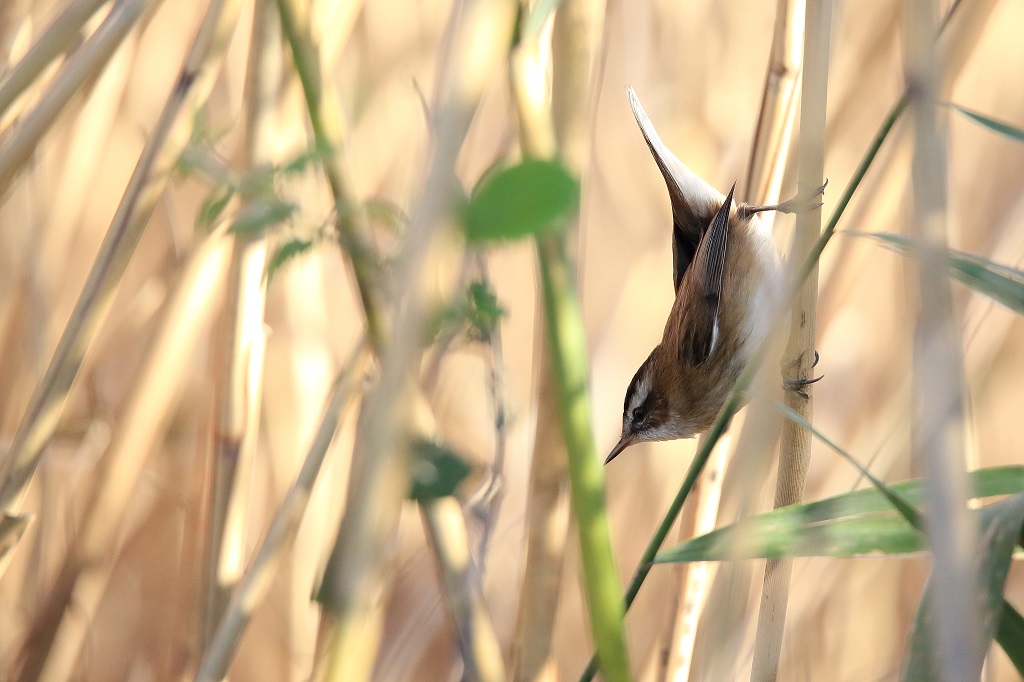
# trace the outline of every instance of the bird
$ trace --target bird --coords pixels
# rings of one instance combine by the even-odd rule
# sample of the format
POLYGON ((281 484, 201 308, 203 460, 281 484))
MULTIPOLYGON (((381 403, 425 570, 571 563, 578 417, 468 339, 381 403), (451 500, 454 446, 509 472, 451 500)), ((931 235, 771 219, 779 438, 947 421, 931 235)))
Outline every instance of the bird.
MULTIPOLYGON (((662 141, 632 87, 627 87, 628 99, 639 128, 667 185, 673 218, 672 239, 674 302, 667 318, 661 340, 636 371, 626 391, 623 410, 621 436, 605 460, 606 464, 637 442, 690 438, 710 428, 743 368, 768 336, 782 295, 782 264, 769 227, 758 215, 766 211, 791 213, 823 205, 817 199, 824 191, 827 182, 811 194, 769 206, 753 206, 734 200, 735 182, 726 196, 691 170, 670 151, 662 141)), ((813 380, 787 382, 787 387, 796 390, 813 380)))

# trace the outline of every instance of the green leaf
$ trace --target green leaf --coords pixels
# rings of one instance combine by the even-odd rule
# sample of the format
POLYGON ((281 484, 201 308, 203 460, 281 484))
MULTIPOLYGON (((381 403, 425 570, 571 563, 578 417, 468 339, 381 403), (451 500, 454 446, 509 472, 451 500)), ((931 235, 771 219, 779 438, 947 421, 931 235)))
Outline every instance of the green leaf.
POLYGON ((273 253, 267 268, 267 277, 268 281, 272 279, 282 266, 299 256, 306 253, 311 250, 315 243, 311 240, 295 238, 285 242, 273 253))
MULTIPOLYGON (((975 255, 955 250, 948 250, 947 260, 951 275, 970 288, 991 297, 1017 313, 1024 314, 1024 271, 990 261, 975 255)), ((920 247, 917 241, 903 235, 846 231, 847 234, 869 237, 902 254, 917 257, 920 252, 920 247)))
POLYGON ((946 103, 946 105, 952 108, 992 131, 1020 142, 1024 142, 1024 130, 1002 121, 994 119, 974 111, 965 108, 953 103, 946 103))
POLYGON ((467 316, 471 325, 486 340, 497 326, 502 318, 507 312, 499 303, 496 295, 487 282, 476 281, 469 284, 467 291, 468 307, 467 316))
MULTIPOLYGON (((904 553, 924 550, 921 534, 903 519, 892 512, 891 502, 875 488, 851 492, 818 501, 785 507, 757 515, 690 540, 657 555, 654 560, 659 563, 750 558, 776 558, 802 556, 827 556, 842 557, 878 553, 904 553)), ((969 473, 975 496, 979 498, 1024 492, 1024 466, 1006 466, 979 470, 969 473)), ((920 507, 924 496, 922 479, 889 484, 889 489, 912 506, 920 507)))
POLYGON ((255 199, 249 202, 242 208, 230 227, 229 232, 242 234, 257 235, 288 220, 294 214, 297 209, 296 205, 274 199, 255 199))
POLYGON ((287 176, 302 175, 312 165, 321 163, 332 155, 333 151, 329 145, 322 145, 318 144, 302 152, 280 167, 279 171, 281 175, 287 176))
POLYGON ((471 467, 453 451, 428 440, 416 440, 412 446, 413 461, 411 469, 412 473, 411 486, 408 497, 413 500, 421 502, 452 495, 461 483, 471 471, 471 467))
MULTIPOLYGON (((983 645, 979 653, 983 654, 996 632, 1004 630, 1000 620, 1007 613, 1007 630, 1014 626, 1013 609, 1009 604, 1004 608, 1003 592, 1012 554, 1024 521, 1024 494, 1018 494, 1006 500, 979 510, 981 549, 977 554, 979 579, 981 583, 981 593, 977 601, 981 607, 983 645)), ((934 648, 935 640, 933 632, 936 620, 942 616, 935 609, 935 586, 931 576, 918 610, 910 644, 910 655, 904 680, 940 680, 941 674, 939 667, 940 657, 934 648)), ((970 677, 979 678, 984 656, 979 654, 978 660, 970 663, 975 667, 970 677)), ((1015 646, 1012 639, 1009 646, 1015 646)))
POLYGON ((1024 677, 1024 617, 1008 603, 1004 599, 1004 604, 996 635, 997 640, 1020 674, 1024 677))
POLYGON ((714 560, 731 560, 765 558, 820 557, 846 558, 856 556, 902 554, 924 551, 922 535, 902 518, 891 514, 815 521, 809 518, 805 522, 787 526, 752 523, 731 527, 728 532, 714 531, 657 554, 655 563, 673 563, 714 560))
POLYGON ((796 412, 784 404, 775 402, 774 406, 790 419, 799 425, 806 429, 854 466, 864 477, 868 479, 881 495, 886 498, 895 510, 913 527, 919 531, 923 531, 919 512, 903 497, 874 475, 851 455, 819 431, 809 422, 796 412))
POLYGON ((211 194, 205 199, 201 205, 197 219, 197 223, 201 228, 210 229, 218 221, 227 205, 235 193, 235 187, 228 185, 222 185, 215 188, 211 194))
POLYGON ((498 172, 488 179, 469 200, 464 213, 464 224, 467 240, 476 243, 500 240, 511 240, 544 233, 562 227, 564 222, 578 207, 579 185, 562 165, 554 161, 526 160, 518 164, 498 172))

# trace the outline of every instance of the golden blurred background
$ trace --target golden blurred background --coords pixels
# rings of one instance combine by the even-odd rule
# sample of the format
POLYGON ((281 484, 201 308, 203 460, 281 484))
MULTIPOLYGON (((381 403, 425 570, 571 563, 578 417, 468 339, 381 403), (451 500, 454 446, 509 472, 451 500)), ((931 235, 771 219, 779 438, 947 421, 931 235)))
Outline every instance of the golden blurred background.
MULTIPOLYGON (((189 675, 197 661, 203 487, 217 424, 215 408, 224 362, 231 239, 201 228, 196 217, 213 186, 199 174, 178 172, 158 202, 96 337, 21 508, 35 516, 0 581, 0 679, 31 644, 50 593, 111 452, 127 452, 145 463, 117 520, 115 549, 99 562, 94 613, 70 607, 60 618, 79 619, 84 630, 74 680, 154 680, 189 675)), ((633 85, 668 146, 694 170, 722 190, 745 176, 772 37, 773 2, 608 2, 583 182, 580 279, 590 358, 594 428, 600 450, 615 443, 628 380, 658 339, 672 300, 669 208, 664 185, 629 111, 624 86, 633 85)), ((0 187, 0 456, 6 451, 75 304, 143 146, 154 127, 207 5, 206 0, 151 1, 124 42, 70 100, 9 187, 0 187)), ((869 240, 838 234, 822 256, 818 334, 823 380, 815 386, 815 425, 890 482, 921 474, 909 458, 909 362, 915 308, 913 265, 869 240)), ((452 1, 312 0, 312 24, 325 72, 348 122, 345 149, 356 197, 387 201, 407 213, 421 188, 430 139, 422 93, 432 93, 452 1)), ((326 244, 284 265, 267 286, 262 400, 245 533, 247 551, 254 549, 308 449, 334 375, 362 335, 363 319, 348 269, 337 248, 326 244)), ((785 680, 877 680, 897 678, 928 565, 922 558, 797 559, 781 668, 785 680)), ((529 244, 518 243, 487 252, 493 286, 507 313, 501 324, 509 428, 504 497, 484 561, 483 594, 506 659, 511 655, 523 565, 527 483, 536 410, 534 393, 535 255, 529 244)), ((309 677, 318 629, 313 594, 344 505, 355 411, 346 412, 296 539, 244 637, 230 673, 237 680, 300 680, 309 677)), ((903 85, 899 3, 865 0, 836 6, 828 108, 826 216, 903 85)), ((950 246, 1019 268, 1024 264, 1024 148, 951 112, 948 116, 950 246)), ((1017 314, 957 285, 955 293, 965 356, 970 421, 965 458, 970 468, 1020 462, 1024 325, 1017 314)), ((463 669, 416 508, 405 508, 389 576, 383 636, 373 678, 381 680, 458 680, 463 669)), ((976 3, 943 97, 1018 126, 1024 124, 1023 4, 1005 0, 976 3)), ((617 566, 625 582, 684 475, 697 441, 637 445, 607 468, 607 499, 617 566)), ((451 348, 430 399, 443 440, 482 469, 493 457, 495 441, 486 349, 467 342, 451 348)), ((248 156, 243 115, 253 4, 246 1, 196 129, 225 168, 240 172, 248 156)), ((840 230, 906 232, 909 156, 905 129, 899 124, 843 219, 840 230)), ((506 78, 489 84, 459 157, 459 178, 468 190, 497 160, 518 154, 517 125, 506 78)), ((632 663, 637 679, 654 679, 679 580, 676 568, 656 566, 626 620, 632 663)), ((572 532, 557 605, 548 605, 555 624, 553 679, 576 679, 592 652, 572 532)), ((277 44, 281 69, 267 158, 286 161, 310 146, 308 119, 285 45, 277 44)), ((66 6, 58 0, 5 0, 0 13, 0 78, 66 6)), ((287 194, 299 207, 289 230, 312 235, 329 216, 331 201, 317 172, 290 179, 287 194)), ((862 484, 856 471, 815 442, 806 498, 842 493, 862 484)), ((55 64, 0 119, 0 148, 17 132, 56 74, 55 64)), ((1017 679, 1009 660, 994 645, 985 680, 1017 679)), ((1014 562, 1007 590, 1010 602, 1023 603, 1024 575, 1014 562)), ((778 244, 787 244, 793 218, 776 219, 778 244)), ((457 265, 457 253, 433 277, 448 283, 457 265)), ((107 8, 87 22, 84 36, 97 29, 107 8)), ((764 485, 759 510, 770 507, 770 485, 764 485)), ((791 171, 781 193, 796 189, 791 171)), ((750 636, 739 650, 749 660, 750 636)), ((481 525, 468 519, 472 539, 481 525)))

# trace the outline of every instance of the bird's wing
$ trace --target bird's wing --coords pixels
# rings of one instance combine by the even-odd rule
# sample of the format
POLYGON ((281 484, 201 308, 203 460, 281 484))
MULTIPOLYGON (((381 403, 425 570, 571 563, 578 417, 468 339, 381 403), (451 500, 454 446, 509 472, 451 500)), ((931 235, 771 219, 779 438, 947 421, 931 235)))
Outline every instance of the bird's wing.
POLYGON ((688 297, 684 311, 685 318, 680 339, 680 360, 692 366, 697 366, 710 356, 718 340, 719 332, 719 314, 728 238, 730 214, 735 183, 704 235, 694 257, 686 292, 688 297))
POLYGON ((684 164, 665 146, 646 113, 632 87, 627 87, 628 99, 636 120, 651 152, 665 180, 670 195, 673 218, 673 284, 677 294, 683 276, 695 257, 705 229, 715 207, 720 205, 724 197, 718 190, 697 175, 684 164))

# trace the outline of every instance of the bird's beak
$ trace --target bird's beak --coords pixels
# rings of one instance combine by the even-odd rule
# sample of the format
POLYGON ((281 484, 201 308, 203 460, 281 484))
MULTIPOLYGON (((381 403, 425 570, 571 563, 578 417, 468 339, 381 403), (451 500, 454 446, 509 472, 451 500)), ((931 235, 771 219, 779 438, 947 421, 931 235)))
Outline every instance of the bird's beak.
POLYGON ((606 465, 634 442, 632 438, 628 435, 623 435, 618 442, 613 448, 607 457, 604 463, 606 465))

